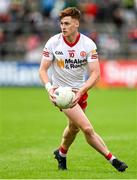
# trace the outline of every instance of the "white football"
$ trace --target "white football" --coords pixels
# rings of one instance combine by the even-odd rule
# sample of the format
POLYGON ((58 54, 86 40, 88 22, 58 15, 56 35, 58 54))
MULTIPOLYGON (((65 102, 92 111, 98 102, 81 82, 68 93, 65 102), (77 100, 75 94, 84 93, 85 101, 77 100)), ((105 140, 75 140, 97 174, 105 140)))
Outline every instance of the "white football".
POLYGON ((75 96, 75 94, 70 87, 59 87, 54 91, 55 101, 57 106, 62 109, 66 109, 70 107, 73 99, 75 96))

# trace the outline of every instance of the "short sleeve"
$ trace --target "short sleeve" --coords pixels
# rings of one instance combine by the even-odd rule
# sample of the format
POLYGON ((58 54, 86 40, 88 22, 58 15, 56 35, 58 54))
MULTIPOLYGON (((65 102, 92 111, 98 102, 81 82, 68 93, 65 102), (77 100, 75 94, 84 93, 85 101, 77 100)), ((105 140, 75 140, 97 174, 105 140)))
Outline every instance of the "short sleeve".
POLYGON ((44 49, 43 50, 43 59, 50 61, 54 60, 53 59, 52 46, 52 41, 50 38, 45 45, 44 49))
POLYGON ((87 61, 89 62, 93 62, 98 61, 98 59, 97 46, 96 45, 93 41, 90 45, 91 48, 87 56, 87 61))

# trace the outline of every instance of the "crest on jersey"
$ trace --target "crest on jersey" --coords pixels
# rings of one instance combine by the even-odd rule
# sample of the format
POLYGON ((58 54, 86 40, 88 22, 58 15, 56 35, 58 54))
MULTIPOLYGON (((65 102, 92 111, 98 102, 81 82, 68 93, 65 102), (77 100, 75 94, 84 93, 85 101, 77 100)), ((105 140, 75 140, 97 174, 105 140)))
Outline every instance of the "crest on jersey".
POLYGON ((81 57, 86 57, 86 52, 85 51, 81 51, 80 54, 81 57))

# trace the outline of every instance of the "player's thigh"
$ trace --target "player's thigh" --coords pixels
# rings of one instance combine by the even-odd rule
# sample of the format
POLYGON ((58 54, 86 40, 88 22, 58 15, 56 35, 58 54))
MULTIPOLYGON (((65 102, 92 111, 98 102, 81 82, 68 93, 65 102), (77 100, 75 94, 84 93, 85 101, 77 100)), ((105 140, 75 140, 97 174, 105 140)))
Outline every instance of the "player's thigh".
POLYGON ((72 122, 77 126, 83 130, 86 128, 93 128, 90 122, 81 108, 78 104, 72 108, 63 110, 66 115, 69 119, 71 119, 72 122))

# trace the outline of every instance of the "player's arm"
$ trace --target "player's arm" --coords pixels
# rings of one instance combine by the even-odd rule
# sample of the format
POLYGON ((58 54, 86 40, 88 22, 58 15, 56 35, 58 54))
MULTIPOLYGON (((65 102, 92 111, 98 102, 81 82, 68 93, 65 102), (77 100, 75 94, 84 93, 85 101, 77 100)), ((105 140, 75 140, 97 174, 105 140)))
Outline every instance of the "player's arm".
POLYGON ((89 73, 89 77, 87 81, 85 83, 76 93, 76 95, 73 101, 72 106, 72 107, 76 105, 78 102, 81 96, 95 85, 98 81, 100 77, 100 69, 99 62, 97 61, 93 62, 89 62, 88 65, 89 73))
POLYGON ((87 81, 85 83, 79 90, 81 94, 83 94, 93 87, 94 85, 95 87, 95 85, 98 81, 100 77, 100 69, 99 62, 97 61, 93 62, 89 62, 88 65, 89 73, 89 77, 87 81))
POLYGON ((48 69, 52 63, 52 61, 48 60, 47 60, 43 58, 40 65, 39 71, 39 75, 41 80, 45 86, 46 89, 49 94, 50 100, 54 103, 55 103, 53 93, 55 89, 55 88, 52 87, 52 85, 49 80, 47 70, 48 72, 48 69))
POLYGON ((48 83, 49 83, 48 72, 47 74, 48 69, 52 63, 53 62, 49 60, 45 60, 44 57, 41 61, 39 70, 39 74, 40 78, 44 85, 48 83))

